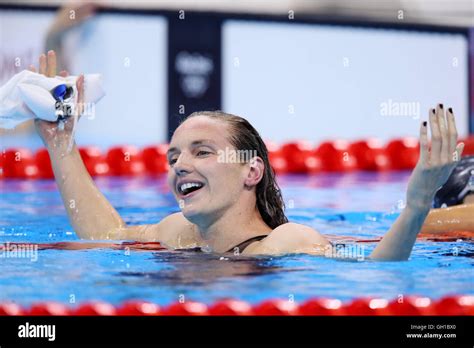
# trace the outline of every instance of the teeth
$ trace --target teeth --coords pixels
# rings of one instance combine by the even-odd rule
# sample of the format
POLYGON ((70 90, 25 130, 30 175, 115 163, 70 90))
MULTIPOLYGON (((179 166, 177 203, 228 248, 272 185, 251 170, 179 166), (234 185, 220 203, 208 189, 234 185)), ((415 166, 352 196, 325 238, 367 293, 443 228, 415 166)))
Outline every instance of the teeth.
POLYGON ((200 187, 203 185, 199 183, 185 183, 180 186, 180 191, 183 192, 188 189, 192 187, 200 187))

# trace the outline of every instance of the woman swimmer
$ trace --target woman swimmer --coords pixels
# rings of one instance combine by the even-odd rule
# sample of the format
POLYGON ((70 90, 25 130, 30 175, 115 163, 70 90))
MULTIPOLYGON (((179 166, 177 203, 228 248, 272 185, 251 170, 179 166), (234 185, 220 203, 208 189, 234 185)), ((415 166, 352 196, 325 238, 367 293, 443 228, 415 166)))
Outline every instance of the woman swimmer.
POLYGON ((474 232, 474 156, 469 156, 461 159, 446 182, 436 193, 433 204, 434 208, 429 213, 422 228, 422 234, 427 234, 448 233, 458 231, 474 232))
MULTIPOLYGON (((307 253, 321 255, 331 254, 331 244, 322 234, 307 226, 289 222, 284 214, 283 200, 268 159, 267 150, 257 131, 243 118, 221 112, 204 111, 190 115, 174 132, 167 155, 169 163, 168 182, 182 212, 169 215, 157 224, 137 226, 127 226, 116 211, 98 189, 88 173, 75 146, 68 153, 67 148, 71 136, 72 120, 67 121, 64 129, 60 131, 57 124, 39 120, 35 121, 36 128, 49 152, 56 180, 71 223, 78 236, 84 239, 103 239, 146 241, 157 241, 172 249, 199 248, 219 253, 231 251, 246 254, 268 254, 307 253), (228 150, 253 154, 244 161, 222 161, 219 154, 228 150)), ((420 159, 409 180, 406 207, 389 230, 370 255, 371 259, 388 260, 407 260, 429 210, 436 190, 445 183, 463 150, 463 144, 457 145, 457 135, 454 116, 450 108, 446 114, 441 104, 430 111, 429 120, 432 137, 431 149, 429 148, 427 122, 423 122, 420 129, 420 159)), ((39 72, 48 76, 56 76, 56 57, 54 51, 49 51, 47 56, 41 55, 39 62, 39 72)), ((79 116, 83 98, 83 77, 77 80, 79 116)))

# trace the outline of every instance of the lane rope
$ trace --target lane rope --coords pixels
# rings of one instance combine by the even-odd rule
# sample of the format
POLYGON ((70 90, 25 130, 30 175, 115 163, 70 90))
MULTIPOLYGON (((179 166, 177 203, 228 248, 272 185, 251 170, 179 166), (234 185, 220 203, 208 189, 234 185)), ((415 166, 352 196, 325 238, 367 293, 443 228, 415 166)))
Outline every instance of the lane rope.
MULTIPOLYGON (((378 139, 369 139, 351 142, 341 140, 327 141, 314 146, 309 141, 295 141, 279 145, 270 141, 266 142, 269 153, 270 163, 277 174, 311 174, 323 172, 335 172, 370 171, 381 172, 397 170, 410 170, 414 168, 417 162, 419 154, 419 144, 417 138, 400 138, 389 141, 385 146, 378 139)), ((166 173, 168 167, 166 155, 168 144, 160 144, 140 149, 134 146, 116 146, 109 149, 104 153, 97 147, 80 147, 79 152, 88 171, 92 176, 120 176, 157 175, 166 173)), ((10 148, 2 151, 0 158, 0 178, 33 179, 52 179, 54 176, 48 152, 44 147, 33 153, 30 149, 20 148, 10 148)), ((463 155, 474 155, 474 136, 462 140, 465 144, 463 155)))
POLYGON ((250 315, 263 316, 306 316, 315 315, 330 316, 361 315, 384 316, 402 315, 406 316, 441 315, 457 315, 470 316, 474 315, 474 295, 449 295, 436 300, 420 296, 409 296, 388 300, 380 298, 358 298, 345 302, 336 299, 326 298, 312 298, 300 303, 290 301, 286 299, 268 299, 254 305, 244 301, 226 298, 207 305, 203 303, 190 301, 172 303, 166 306, 162 306, 150 302, 138 300, 129 300, 117 306, 101 301, 88 301, 76 306, 72 306, 57 302, 47 301, 35 303, 28 307, 12 302, 0 302, 0 316, 67 316, 71 315, 76 316, 86 315, 99 316, 139 316, 154 315, 177 316, 246 316, 250 315))

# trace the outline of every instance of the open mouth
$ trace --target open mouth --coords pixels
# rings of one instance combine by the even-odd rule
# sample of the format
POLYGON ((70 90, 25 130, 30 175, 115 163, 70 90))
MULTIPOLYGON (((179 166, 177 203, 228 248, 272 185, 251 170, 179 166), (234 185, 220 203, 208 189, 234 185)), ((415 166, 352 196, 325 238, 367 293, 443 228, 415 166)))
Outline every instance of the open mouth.
POLYGON ((191 195, 193 193, 201 189, 204 185, 203 183, 197 182, 188 182, 186 183, 178 184, 177 186, 177 190, 179 194, 183 197, 187 197, 191 195))

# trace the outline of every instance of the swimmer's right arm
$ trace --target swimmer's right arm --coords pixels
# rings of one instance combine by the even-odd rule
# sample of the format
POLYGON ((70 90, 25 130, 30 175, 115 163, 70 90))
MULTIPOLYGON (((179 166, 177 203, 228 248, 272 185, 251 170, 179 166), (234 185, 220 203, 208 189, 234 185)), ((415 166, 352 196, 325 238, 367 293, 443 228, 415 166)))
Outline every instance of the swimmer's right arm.
MULTIPOLYGON (((55 178, 71 224, 78 236, 83 239, 107 240, 105 239, 145 241, 157 241, 174 245, 172 238, 179 234, 180 228, 184 226, 183 222, 172 218, 174 214, 164 219, 159 224, 138 226, 127 226, 118 213, 96 186, 93 180, 86 169, 75 143, 69 152, 68 148, 72 135, 72 116, 65 121, 64 129, 60 130, 57 123, 49 122, 38 119, 35 120, 35 125, 38 132, 48 150, 55 178)), ((56 57, 54 51, 49 51, 47 57, 43 54, 40 58, 39 73, 51 77, 56 75, 56 57)), ((78 98, 77 109, 80 109, 83 97, 83 77, 80 77, 77 82, 78 98)), ((63 71, 59 74, 64 76, 68 73, 63 71)), ((37 71, 32 65, 29 70, 37 71)))
MULTIPOLYGON (((64 121, 64 130, 59 129, 58 123, 44 121, 39 119, 35 119, 36 130, 42 139, 49 153, 55 178, 71 224, 79 237, 86 239, 108 239, 111 233, 125 227, 123 220, 95 185, 85 167, 75 143, 69 152, 68 147, 72 136, 73 116, 64 121)), ((49 51, 47 56, 41 55, 39 61, 39 73, 51 77, 56 76, 56 56, 54 51, 49 51)), ((83 77, 79 77, 76 84, 78 92, 77 109, 81 106, 83 95, 83 77)), ((66 76, 68 72, 62 71, 59 75, 66 76)), ((32 65, 29 70, 37 71, 32 65)), ((77 111, 80 116, 80 110, 77 111)))

